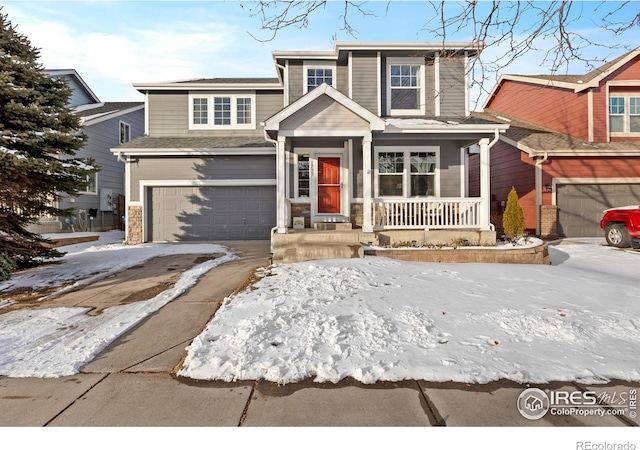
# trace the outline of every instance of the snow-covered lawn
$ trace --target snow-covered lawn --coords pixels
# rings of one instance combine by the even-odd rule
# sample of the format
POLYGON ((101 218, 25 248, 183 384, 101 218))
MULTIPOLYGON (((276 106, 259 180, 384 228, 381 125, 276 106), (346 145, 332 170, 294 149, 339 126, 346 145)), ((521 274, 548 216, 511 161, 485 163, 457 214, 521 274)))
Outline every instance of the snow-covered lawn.
MULTIPOLYGON (((318 261, 276 266, 262 271, 264 276, 254 287, 227 299, 205 331, 192 342, 180 375, 193 378, 231 380, 264 379, 284 384, 311 377, 318 381, 336 382, 348 376, 369 383, 379 380, 422 379, 440 381, 486 382, 503 378, 524 382, 570 380, 597 383, 613 379, 640 381, 640 285, 638 281, 640 254, 605 247, 603 239, 587 239, 581 244, 550 247, 553 266, 482 264, 411 263, 376 257, 353 260, 318 261)), ((60 308, 44 310, 23 310, 0 315, 0 375, 52 377, 75 374, 108 344, 151 312, 164 306, 214 266, 232 258, 230 254, 186 271, 176 286, 147 301, 111 308, 92 318, 81 308, 60 308)), ((120 245, 121 236, 103 236, 100 242, 64 248, 68 253, 59 264, 17 274, 8 282, 0 284, 0 300, 6 287, 25 285, 42 286, 73 280, 80 283, 139 263, 154 256, 182 253, 224 253, 227 249, 213 245, 146 245, 133 247, 120 245)))
POLYGON ((263 379, 284 384, 311 377, 320 382, 336 382, 348 376, 365 383, 411 379, 483 383, 498 379, 542 383, 554 380, 604 383, 611 379, 640 381, 640 254, 604 247, 601 239, 592 239, 581 245, 564 245, 550 248, 554 266, 410 263, 370 256, 361 260, 318 261, 276 266, 252 289, 227 300, 204 332, 193 341, 180 375, 200 379, 240 380, 263 379))

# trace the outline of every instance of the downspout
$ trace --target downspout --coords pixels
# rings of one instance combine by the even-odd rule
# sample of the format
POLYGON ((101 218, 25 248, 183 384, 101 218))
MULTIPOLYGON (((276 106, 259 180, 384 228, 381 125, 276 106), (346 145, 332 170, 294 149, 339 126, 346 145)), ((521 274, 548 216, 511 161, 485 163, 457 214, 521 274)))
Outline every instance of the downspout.
POLYGON ((548 160, 548 156, 547 152, 544 152, 542 157, 536 159, 535 166, 535 181, 536 203, 536 234, 540 236, 541 230, 541 219, 540 208, 542 205, 542 165, 548 160))
MULTIPOLYGON (((273 236, 278 228, 277 223, 270 231, 270 264, 273 264, 274 249, 273 236)), ((264 135, 265 140, 275 145, 277 150, 277 145, 278 145, 277 141, 269 137, 268 133, 267 133, 266 129, 263 129, 264 135)), ((260 124, 264 127, 264 123, 260 124)), ((276 153, 276 158, 277 156, 277 152, 276 153)))
MULTIPOLYGON (((500 130, 496 128, 494 131, 494 137, 489 143, 487 146, 487 150, 489 161, 489 167, 490 165, 490 154, 489 150, 498 142, 500 133, 500 130)), ((491 231, 495 231, 495 225, 489 222, 489 226, 491 230, 491 231)), ((491 202, 491 196, 489 191, 489 202, 491 202)), ((489 205, 489 213, 491 212, 491 208, 489 205)), ((490 216, 489 219, 490 221, 490 216)))

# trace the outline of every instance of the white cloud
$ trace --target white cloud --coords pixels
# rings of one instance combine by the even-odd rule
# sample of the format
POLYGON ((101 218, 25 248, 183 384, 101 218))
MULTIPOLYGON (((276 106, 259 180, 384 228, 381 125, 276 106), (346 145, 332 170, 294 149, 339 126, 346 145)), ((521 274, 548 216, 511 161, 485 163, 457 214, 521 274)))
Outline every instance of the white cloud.
POLYGON ((31 21, 20 26, 19 31, 28 37, 33 45, 41 49, 41 63, 48 68, 72 68, 77 70, 90 87, 99 86, 95 91, 102 101, 125 100, 141 100, 140 94, 131 87, 132 82, 149 82, 202 77, 208 65, 212 64, 232 45, 237 32, 232 25, 208 23, 206 32, 172 24, 163 24, 161 29, 134 29, 125 34, 116 34, 78 31, 60 22, 48 21, 31 21))

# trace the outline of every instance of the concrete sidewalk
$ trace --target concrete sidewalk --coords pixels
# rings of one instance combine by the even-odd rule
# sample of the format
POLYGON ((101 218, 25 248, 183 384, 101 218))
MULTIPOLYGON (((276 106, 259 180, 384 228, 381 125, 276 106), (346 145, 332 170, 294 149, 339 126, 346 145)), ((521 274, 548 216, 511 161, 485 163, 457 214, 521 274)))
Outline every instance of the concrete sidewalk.
MULTIPOLYGON (((337 384, 319 384, 310 380, 283 386, 267 382, 206 382, 174 377, 174 370, 185 355, 185 348, 205 327, 223 300, 245 281, 254 268, 269 265, 269 242, 227 242, 239 259, 218 267, 203 276, 194 287, 117 340, 75 376, 54 379, 18 378, 0 378, 0 426, 365 426, 621 426, 638 425, 638 419, 612 416, 548 415, 537 421, 526 420, 516 409, 517 398, 527 386, 505 381, 481 385, 411 381, 365 385, 353 380, 344 380, 337 384)), ((193 256, 182 255, 158 260, 55 300, 58 305, 89 305, 98 309, 123 301, 131 290, 149 289, 173 281, 176 273, 193 262, 193 256)), ((591 387, 568 383, 557 383, 538 387, 571 392, 590 389, 618 393, 640 388, 640 383, 621 383, 591 387)), ((598 406, 605 413, 608 407, 598 406)))

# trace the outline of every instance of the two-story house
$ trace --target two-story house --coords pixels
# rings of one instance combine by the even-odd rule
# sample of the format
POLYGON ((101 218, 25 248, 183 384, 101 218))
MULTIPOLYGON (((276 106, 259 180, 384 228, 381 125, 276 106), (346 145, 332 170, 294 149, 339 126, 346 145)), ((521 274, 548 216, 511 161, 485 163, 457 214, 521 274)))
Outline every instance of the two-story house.
POLYGON ((482 46, 477 43, 449 43, 339 42, 329 51, 272 51, 277 79, 212 78, 180 82, 133 84, 146 97, 145 136, 111 150, 126 164, 127 242, 136 243, 149 241, 269 239, 272 233, 281 234, 291 233, 292 217, 302 217, 306 228, 332 228, 326 224, 342 224, 360 229, 372 243, 378 233, 393 230, 417 230, 422 244, 426 234, 438 230, 473 230, 474 241, 495 242, 495 233, 489 221, 489 149, 508 126, 498 121, 469 117, 469 59, 476 57, 482 46), (478 175, 482 189, 478 197, 468 197, 468 155, 477 150, 483 163, 478 175))
POLYGON ((491 189, 494 208, 499 210, 513 185, 518 191, 528 229, 546 237, 562 236, 567 237, 602 236, 599 224, 604 209, 640 203, 640 47, 623 55, 586 74, 576 75, 502 75, 485 104, 484 113, 478 116, 491 118, 511 124, 491 151, 491 189))
POLYGON ((62 231, 103 231, 122 227, 123 206, 118 206, 118 198, 124 195, 124 169, 109 150, 113 147, 142 135, 144 130, 144 102, 102 102, 74 69, 45 70, 50 77, 64 77, 72 91, 67 104, 81 119, 82 130, 88 138, 84 146, 75 155, 81 158, 92 158, 99 168, 98 172, 90 176, 88 185, 81 195, 74 197, 63 196, 57 203, 61 209, 74 208, 75 214, 70 218, 61 218, 55 217, 43 218, 36 224, 30 226, 29 230, 39 233, 54 233, 62 231))

